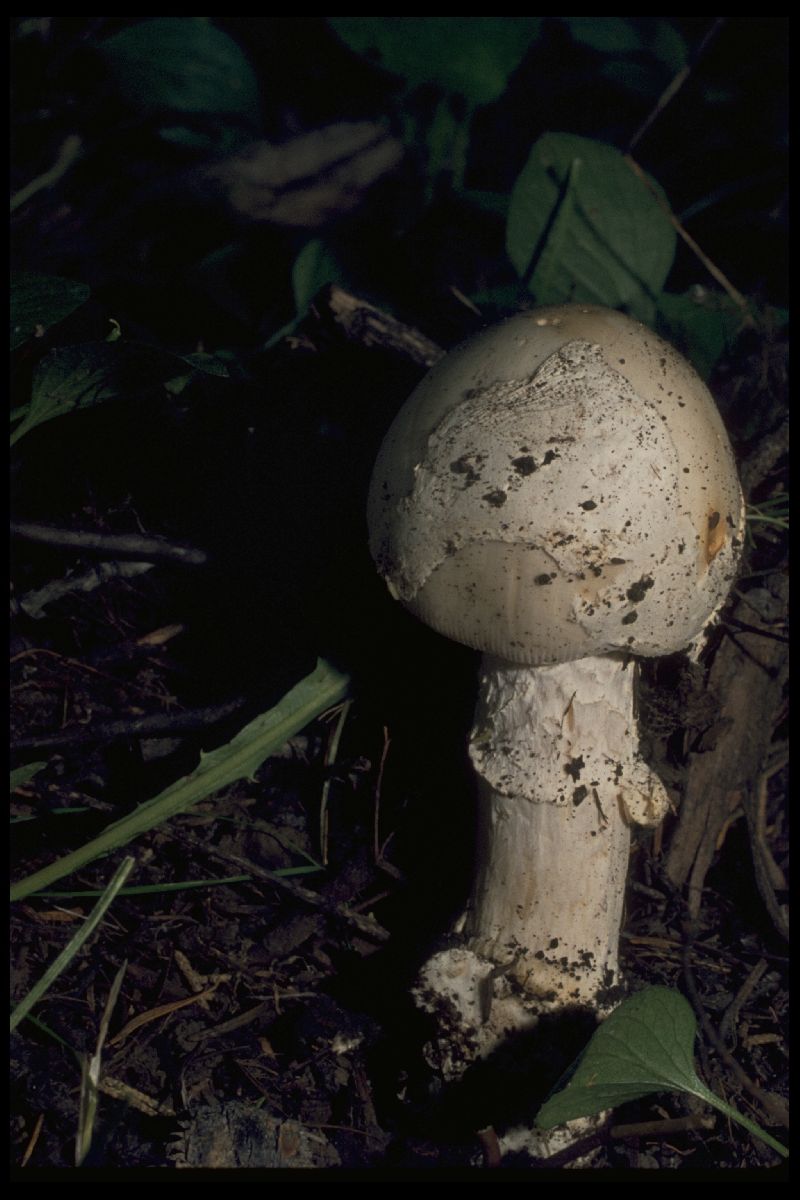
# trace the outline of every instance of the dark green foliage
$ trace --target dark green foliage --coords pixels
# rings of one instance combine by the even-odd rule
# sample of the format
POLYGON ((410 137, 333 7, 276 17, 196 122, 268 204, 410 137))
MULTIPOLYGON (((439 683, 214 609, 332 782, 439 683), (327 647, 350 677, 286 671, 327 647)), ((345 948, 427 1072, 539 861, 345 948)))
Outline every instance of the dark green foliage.
POLYGON ((335 31, 356 53, 365 55, 377 64, 402 77, 409 88, 430 84, 465 97, 469 107, 491 103, 502 94, 510 77, 539 33, 542 18, 442 17, 333 17, 328 19, 335 31))
POLYGON ((703 1100, 746 1128, 784 1156, 789 1155, 785 1147, 710 1091, 697 1076, 693 1060, 696 1021, 690 1004, 678 991, 654 985, 637 993, 621 1004, 598 1028, 564 1088, 553 1095, 540 1109, 536 1124, 544 1130, 578 1118, 594 1115, 606 1109, 662 1091, 685 1092, 703 1100))
POLYGON ((676 235, 664 207, 633 172, 619 150, 599 142, 565 133, 547 133, 536 142, 512 192, 506 235, 507 254, 538 305, 583 301, 623 309, 650 323, 674 258, 676 235))
POLYGON ((102 42, 99 50, 110 66, 117 89, 133 108, 169 113, 227 115, 253 124, 257 121, 260 98, 258 82, 248 60, 234 40, 210 23, 209 18, 187 17, 164 17, 150 19, 130 27, 102 42))
POLYGON ((61 322, 88 299, 91 290, 84 284, 77 281, 19 271, 12 276, 10 299, 10 347, 13 352, 31 338, 40 337, 51 327, 61 322))

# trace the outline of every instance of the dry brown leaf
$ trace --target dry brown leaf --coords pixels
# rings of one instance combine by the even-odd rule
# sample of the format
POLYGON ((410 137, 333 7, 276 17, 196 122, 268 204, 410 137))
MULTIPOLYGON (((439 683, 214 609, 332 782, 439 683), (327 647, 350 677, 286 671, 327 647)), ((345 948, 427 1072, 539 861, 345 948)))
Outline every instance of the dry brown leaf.
POLYGON ((238 154, 215 165, 207 174, 223 184, 231 207, 248 218, 294 228, 318 229, 334 218, 351 211, 359 204, 368 188, 397 166, 403 154, 402 144, 381 125, 370 122, 341 122, 308 132, 281 144, 257 142, 238 154))

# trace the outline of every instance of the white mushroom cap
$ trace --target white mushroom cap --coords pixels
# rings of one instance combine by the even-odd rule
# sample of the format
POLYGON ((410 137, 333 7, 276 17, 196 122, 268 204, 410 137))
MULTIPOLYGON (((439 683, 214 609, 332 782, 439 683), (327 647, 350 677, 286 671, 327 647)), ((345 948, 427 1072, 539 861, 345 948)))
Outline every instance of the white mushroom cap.
POLYGON ((643 325, 611 309, 575 305, 527 311, 481 333, 447 355, 422 381, 390 427, 376 462, 368 504, 371 552, 393 595, 430 626, 450 638, 516 663, 536 665, 625 651, 652 657, 684 649, 700 632, 728 595, 742 543, 744 506, 730 445, 711 394, 689 364, 670 346, 643 325))

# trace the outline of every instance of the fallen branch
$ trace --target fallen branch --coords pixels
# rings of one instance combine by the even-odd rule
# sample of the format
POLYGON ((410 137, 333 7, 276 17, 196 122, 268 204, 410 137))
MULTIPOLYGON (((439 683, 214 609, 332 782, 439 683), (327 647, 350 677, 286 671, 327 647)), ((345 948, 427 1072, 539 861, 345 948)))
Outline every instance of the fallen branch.
POLYGON ((73 549, 83 553, 95 553, 115 559, 146 559, 150 562, 175 562, 185 565, 203 565, 207 559, 205 552, 196 548, 172 542, 162 538, 135 534, 115 534, 86 530, 79 530, 26 521, 12 521, 10 528, 13 537, 58 548, 73 549))
POLYGON ((302 904, 318 909, 328 915, 341 920, 369 940, 382 943, 390 939, 390 933, 372 917, 365 916, 349 906, 312 891, 293 881, 269 871, 239 854, 209 845, 198 837, 184 830, 173 830, 171 835, 190 848, 195 854, 199 853, 222 864, 230 864, 258 879, 275 886, 302 904))

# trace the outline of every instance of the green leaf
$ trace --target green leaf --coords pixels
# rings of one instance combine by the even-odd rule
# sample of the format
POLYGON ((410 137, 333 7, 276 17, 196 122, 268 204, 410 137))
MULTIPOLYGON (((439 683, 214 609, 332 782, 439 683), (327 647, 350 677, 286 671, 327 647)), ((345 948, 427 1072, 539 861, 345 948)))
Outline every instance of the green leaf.
POLYGON ((32 337, 41 337, 46 330, 63 320, 89 299, 90 289, 85 284, 63 278, 32 273, 19 272, 12 274, 10 296, 10 347, 12 352, 32 337))
POLYGON ((437 105, 433 116, 424 131, 424 138, 427 149, 429 183, 428 200, 432 199, 433 193, 432 189, 433 183, 440 174, 447 171, 452 177, 454 187, 460 190, 466 170, 469 138, 469 118, 457 117, 453 110, 451 96, 445 95, 437 105))
POLYGON ((670 21, 662 18, 650 18, 653 24, 648 40, 649 51, 671 72, 677 74, 688 62, 688 47, 681 33, 670 21))
POLYGON ((495 286, 474 291, 470 293, 470 299, 481 312, 485 318, 495 314, 498 320, 517 310, 526 306, 527 301, 520 283, 512 284, 499 284, 495 286))
POLYGON ((67 945, 47 969, 39 980, 13 1011, 10 1018, 10 1027, 12 1031, 42 997, 73 960, 87 940, 101 923, 107 910, 120 890, 135 864, 135 859, 129 856, 120 865, 95 906, 84 923, 75 933, 67 945))
POLYGON ((584 16, 563 18, 573 39, 595 50, 607 55, 625 54, 643 49, 642 38, 628 17, 600 17, 584 16))
POLYGON ((547 1129, 578 1117, 591 1115, 661 1090, 693 1091, 696 1080, 693 1063, 693 1045, 697 1024, 690 1005, 680 994, 661 986, 643 990, 625 1001, 599 1026, 565 1089, 549 1099, 540 1110, 536 1123, 540 1128, 547 1129))
POLYGON ((714 366, 723 353, 731 347, 742 325, 744 315, 741 308, 725 295, 704 292, 698 296, 696 288, 682 294, 663 292, 658 302, 658 330, 689 359, 704 379, 709 377, 714 366))
POLYGON ((214 377, 225 378, 229 377, 229 372, 227 367, 216 355, 202 351, 197 351, 180 357, 195 370, 214 377))
POLYGON ((224 369, 208 356, 199 357, 191 355, 186 358, 149 346, 118 341, 112 342, 94 342, 53 350, 41 360, 34 374, 30 402, 11 437, 12 446, 38 425, 77 410, 84 410, 110 401, 128 398, 186 373, 187 362, 193 371, 199 369, 210 374, 224 373, 224 369))
POLYGON ((182 370, 172 378, 164 382, 165 389, 172 395, 176 396, 181 394, 192 380, 199 374, 222 378, 229 378, 229 371, 223 362, 216 356, 205 352, 197 352, 176 358, 176 366, 180 362, 189 366, 189 370, 182 370))
POLYGON ((21 766, 10 771, 10 791, 12 792, 17 788, 23 786, 31 780, 43 767, 47 765, 46 762, 35 762, 21 766))
POLYGON ((51 351, 41 362, 34 373, 30 403, 21 422, 10 436, 12 446, 38 425, 75 410, 93 407, 114 396, 113 374, 119 358, 120 343, 91 343, 51 351))
MULTIPOLYGON (((143 895, 158 895, 200 888, 224 886, 252 880, 252 874, 241 874, 234 876, 136 886, 122 889, 120 895, 128 897, 143 895)), ((39 898, 78 900, 102 895, 101 889, 79 889, 61 890, 48 889, 36 891, 39 898)), ((320 864, 275 869, 269 872, 277 878, 288 878, 316 874, 326 869, 320 864)))
POLYGON ((635 57, 645 60, 640 64, 649 74, 652 88, 653 76, 646 60, 656 61, 673 74, 677 73, 687 62, 687 49, 685 41, 675 26, 663 18, 599 17, 562 17, 574 40, 601 54, 608 60, 615 58, 620 69, 618 82, 626 84, 624 69, 633 66, 635 57))
POLYGON ((292 287, 297 315, 301 316, 305 314, 311 301, 321 288, 330 283, 337 283, 345 287, 349 286, 348 274, 339 259, 323 239, 313 239, 306 243, 295 259, 292 269, 292 287))
POLYGON ((742 1125, 781 1154, 789 1154, 785 1147, 711 1092, 696 1074, 692 1057, 697 1022, 690 1004, 678 991, 654 985, 627 999, 599 1026, 565 1088, 549 1098, 538 1112, 535 1125, 545 1130, 580 1117, 590 1116, 655 1092, 674 1091, 694 1095, 742 1125))
POLYGON ((571 134, 547 133, 536 142, 512 192, 505 241, 511 262, 539 304, 572 302, 601 304, 630 311, 645 322, 652 322, 657 300, 673 262, 676 240, 674 228, 658 201, 630 169, 620 151, 609 145, 571 134))
POLYGON ((464 96, 471 107, 491 103, 502 94, 512 73, 519 65, 528 48, 539 34, 541 17, 329 17, 328 21, 338 35, 355 53, 372 59, 388 70, 403 77, 410 89, 429 83, 464 96))
POLYGON ((242 778, 251 777, 262 763, 291 737, 321 713, 344 699, 349 689, 349 678, 323 660, 318 660, 315 670, 301 680, 272 708, 257 717, 240 731, 229 743, 201 757, 198 767, 188 776, 179 780, 157 796, 143 803, 133 812, 110 825, 98 836, 84 846, 12 885, 10 899, 14 901, 22 899, 72 873, 186 810, 212 793, 242 778))
POLYGON ((102 1052, 108 1034, 111 1018, 117 1002, 129 961, 125 959, 116 974, 102 1015, 94 1055, 84 1054, 80 1055, 81 1067, 81 1086, 79 1099, 75 1157, 75 1165, 80 1167, 88 1155, 91 1148, 98 1105, 99 1089, 102 1067, 102 1052))
POLYGON ((239 118, 256 128, 259 122, 260 102, 258 80, 246 56, 234 40, 202 17, 155 17, 128 28, 104 41, 98 49, 110 67, 117 91, 137 111, 226 115, 239 118))

